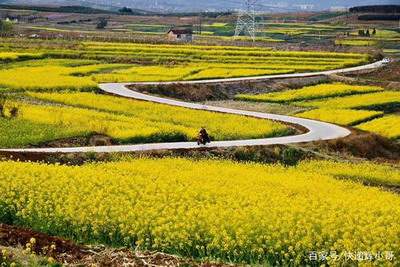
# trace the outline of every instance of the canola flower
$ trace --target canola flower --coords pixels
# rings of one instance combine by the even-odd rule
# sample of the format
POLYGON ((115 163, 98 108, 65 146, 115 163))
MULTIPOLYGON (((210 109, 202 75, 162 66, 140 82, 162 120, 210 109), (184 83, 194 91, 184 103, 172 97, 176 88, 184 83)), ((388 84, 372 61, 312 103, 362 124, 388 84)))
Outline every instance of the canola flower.
POLYGON ((357 128, 362 129, 360 130, 370 131, 374 132, 391 139, 396 139, 400 138, 400 116, 398 115, 388 115, 381 118, 378 118, 364 123, 357 126, 357 128))
POLYGON ((377 44, 379 42, 376 40, 358 39, 336 39, 335 42, 336 45, 356 46, 373 46, 377 44))
POLYGON ((348 60, 341 62, 331 62, 315 60, 315 59, 306 60, 294 58, 271 58, 263 60, 258 58, 256 62, 246 57, 241 58, 229 56, 221 61, 225 63, 216 63, 220 58, 214 58, 210 60, 206 58, 202 58, 195 60, 189 64, 182 63, 172 67, 164 64, 159 63, 147 66, 137 65, 115 64, 100 64, 93 62, 94 64, 83 66, 79 66, 81 60, 72 59, 66 60, 47 60, 49 59, 38 60, 33 63, 28 61, 25 65, 18 64, 9 66, 9 68, 0 70, 0 85, 15 90, 42 91, 49 91, 69 89, 83 91, 93 90, 97 87, 97 83, 106 82, 128 82, 194 80, 200 79, 223 78, 277 74, 310 71, 324 70, 343 67, 343 64, 347 65, 348 60), (24 72, 27 75, 19 75, 24 72))
POLYGON ((134 82, 155 81, 172 81, 183 80, 190 75, 195 72, 199 71, 201 68, 194 66, 169 67, 160 65, 161 66, 138 66, 132 67, 125 69, 116 70, 108 73, 102 74, 98 74, 92 75, 93 80, 97 82, 129 82, 136 81, 134 82))
MULTIPOLYGON (((372 264, 377 265, 390 264, 394 266, 400 264, 398 256, 400 252, 399 236, 400 198, 395 194, 368 187, 354 181, 334 179, 338 174, 347 173, 368 177, 377 173, 384 178, 386 172, 398 182, 400 173, 398 169, 369 163, 371 168, 356 164, 312 161, 296 167, 285 168, 279 165, 246 164, 220 160, 196 160, 166 158, 162 159, 124 159, 116 162, 87 164, 78 167, 6 161, 0 162, 0 208, 0 218, 37 230, 85 241, 95 241, 162 251, 200 258, 216 258, 238 262, 270 264, 275 265, 302 265, 311 264, 308 257, 309 251, 370 251, 374 253, 391 250, 397 256, 391 263, 376 259, 372 264), (371 174, 370 169, 379 169, 371 174)), ((338 263, 329 258, 326 263, 348 265, 353 263, 341 258, 338 263)))
POLYGON ((302 161, 297 168, 310 173, 317 173, 326 174, 339 179, 344 179, 358 181, 367 184, 391 186, 400 186, 400 169, 389 165, 372 163, 370 162, 360 162, 356 164, 347 162, 321 161, 302 161))
POLYGON ((256 95, 252 95, 244 94, 235 96, 237 100, 284 103, 288 103, 299 106, 314 108, 314 109, 295 114, 299 117, 324 121, 349 126, 353 126, 358 125, 357 128, 368 131, 374 132, 389 138, 396 139, 400 136, 396 127, 398 124, 398 116, 385 116, 381 118, 384 114, 384 110, 395 110, 396 106, 400 103, 400 93, 396 91, 384 91, 384 88, 373 86, 358 86, 339 83, 332 83, 328 84, 321 84, 313 86, 308 86, 294 90, 256 95))
POLYGON ((391 30, 387 30, 379 29, 381 30, 377 30, 376 35, 375 33, 374 38, 400 38, 400 33, 396 31, 391 30))
POLYGON ((43 91, 60 90, 77 90, 82 91, 95 90, 98 82, 126 82, 188 80, 253 76, 299 72, 326 70, 358 65, 369 61, 369 56, 364 54, 346 53, 285 51, 273 51, 269 49, 251 47, 209 46, 179 45, 144 44, 92 42, 77 43, 66 49, 51 42, 46 42, 35 49, 31 47, 32 43, 24 43, 24 40, 15 43, 9 40, 1 45, 6 52, 0 52, 5 57, 20 55, 21 59, 28 60, 27 55, 35 52, 44 59, 33 61, 24 61, 25 64, 9 64, 7 68, 0 70, 0 86, 15 90, 43 91), (97 61, 89 66, 78 66, 83 59, 97 61), (115 62, 134 62, 134 65, 115 64, 115 62), (52 60, 48 58, 63 58, 63 60, 52 60), (64 61, 70 61, 69 67, 64 61), (18 75, 22 73, 27 75, 18 75))
POLYGON ((332 97, 342 96, 383 91, 383 88, 375 86, 359 86, 351 85, 340 83, 330 83, 326 84, 322 84, 311 86, 307 86, 299 89, 273 93, 254 95, 248 95, 244 94, 235 96, 239 100, 260 101, 271 102, 276 102, 280 103, 297 101, 317 99, 332 97))
POLYGON ((296 70, 288 69, 277 69, 273 70, 263 69, 240 69, 212 68, 208 68, 204 70, 201 70, 197 73, 188 77, 188 79, 193 80, 200 79, 223 78, 227 78, 245 76, 257 76, 266 75, 279 74, 292 73, 296 70))
POLYGON ((223 56, 235 56, 239 55, 246 56, 261 56, 266 57, 270 56, 289 57, 314 58, 324 58, 329 57, 343 59, 349 59, 364 60, 368 57, 362 54, 352 53, 313 52, 291 51, 274 51, 262 48, 241 48, 230 46, 211 46, 183 45, 176 45, 142 44, 124 43, 88 42, 83 42, 84 49, 91 51, 110 51, 144 53, 152 52, 153 54, 162 55, 162 54, 171 55, 179 54, 196 56, 200 57, 204 55, 223 56))
POLYGON ((168 81, 191 80, 253 76, 280 74, 309 71, 325 70, 342 67, 345 64, 352 64, 344 62, 329 62, 324 60, 314 59, 308 60, 293 58, 272 58, 264 59, 256 58, 256 59, 245 57, 233 57, 229 56, 228 58, 203 58, 196 60, 192 60, 191 64, 174 66, 159 65, 141 66, 136 66, 124 69, 116 69, 105 73, 101 73, 90 75, 95 82, 134 82, 157 81, 168 81), (216 63, 220 61, 224 63, 216 63))
POLYGON ((353 125, 358 124, 364 121, 370 120, 374 118, 382 116, 384 112, 376 111, 361 110, 341 109, 328 109, 320 108, 296 114, 296 116, 304 118, 312 119, 334 123, 345 125, 353 125))
POLYGON ((387 105, 397 105, 400 101, 400 92, 394 91, 382 91, 384 92, 368 93, 369 94, 354 95, 342 97, 338 97, 329 99, 308 101, 301 102, 295 103, 302 106, 313 107, 332 108, 341 109, 360 108, 364 108, 377 107, 387 105))
POLYGON ((16 90, 47 91, 71 89, 85 91, 92 90, 97 88, 97 82, 93 81, 90 75, 94 75, 98 73, 106 73, 116 69, 131 67, 131 65, 117 64, 100 64, 96 61, 74 60, 54 60, 42 59, 44 60, 29 61, 10 65, 10 68, 0 70, 0 86, 10 88, 16 90), (21 75, 22 72, 26 75, 21 75))
POLYGON ((43 57, 43 54, 39 53, 33 53, 15 52, 0 52, 0 61, 10 61, 21 60, 34 59, 43 57))
POLYGON ((395 110, 397 105, 400 103, 400 93, 396 91, 382 91, 384 92, 368 93, 364 94, 330 98, 323 100, 315 100, 299 102, 296 102, 297 105, 311 107, 320 107, 313 110, 298 114, 298 116, 312 119, 316 119, 344 125, 357 125, 356 127, 362 130, 373 132, 392 139, 396 139, 400 137, 397 125, 398 125, 398 116, 381 116, 384 114, 383 110, 395 110), (370 109, 369 111, 362 109, 370 109))
POLYGON ((259 138, 262 136, 274 136, 287 134, 291 131, 285 126, 275 122, 253 118, 221 113, 194 110, 135 100, 115 97, 90 93, 30 93, 29 95, 36 98, 48 101, 52 101, 72 106, 93 109, 99 111, 106 111, 114 115, 119 114, 128 116, 130 118, 137 118, 142 120, 151 125, 155 123, 178 127, 179 126, 186 128, 184 132, 190 138, 194 138, 200 126, 206 126, 212 136, 216 139, 221 140, 243 138, 259 138))
POLYGON ((16 90, 60 90, 65 89, 86 90, 90 90, 97 88, 97 84, 88 77, 76 77, 69 75, 73 70, 72 68, 57 66, 40 66, 36 67, 17 67, 9 69, 0 69, 0 86, 16 90))
POLYGON ((198 132, 202 126, 206 126, 214 140, 221 140, 268 137, 286 135, 293 131, 286 126, 272 121, 234 115, 194 110, 120 98, 98 95, 91 93, 66 93, 64 94, 30 94, 42 99, 52 100, 71 105, 76 105, 77 107, 46 105, 36 105, 20 102, 13 102, 9 101, 6 105, 6 109, 17 106, 19 111, 17 119, 4 119, 0 121, 0 127, 4 128, 5 136, 0 139, 0 145, 22 144, 27 145, 52 137, 88 136, 93 133, 99 133, 109 136, 122 143, 140 143, 170 141, 178 141, 195 140, 198 132), (7 141, 17 129, 17 141, 7 141), (56 129, 57 134, 50 134, 47 130, 56 129), (39 130, 36 126, 44 125, 49 127, 39 130), (42 132, 44 136, 31 136, 42 132), (11 129, 10 125, 19 127, 16 129, 11 129), (29 122, 25 128, 23 122, 29 122), (21 137, 21 133, 27 135, 21 137), (32 127, 34 130, 31 134, 32 127))

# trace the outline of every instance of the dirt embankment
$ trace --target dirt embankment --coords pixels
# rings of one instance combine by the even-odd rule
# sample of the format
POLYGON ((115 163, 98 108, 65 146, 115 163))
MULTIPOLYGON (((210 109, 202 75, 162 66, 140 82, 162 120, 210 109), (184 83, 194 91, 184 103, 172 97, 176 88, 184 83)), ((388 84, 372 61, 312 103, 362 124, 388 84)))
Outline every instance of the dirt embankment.
POLYGON ((233 99, 238 94, 256 94, 279 91, 289 88, 296 88, 309 85, 312 85, 328 81, 328 78, 324 76, 317 76, 315 77, 299 78, 252 81, 238 82, 222 83, 200 84, 195 84, 191 85, 187 84, 179 84, 148 86, 131 85, 129 88, 144 93, 165 96, 165 97, 181 99, 186 101, 197 102, 213 100, 224 100, 233 99))
POLYGON ((341 155, 342 158, 354 157, 362 159, 373 160, 379 162, 387 162, 396 164, 400 164, 400 144, 379 135, 354 129, 352 129, 352 134, 344 138, 333 140, 316 142, 308 144, 304 144, 303 147, 310 148, 316 151, 319 151, 328 154, 332 154, 341 155))
POLYGON ((86 137, 84 136, 79 137, 75 137, 60 139, 42 143, 38 145, 30 147, 48 147, 50 148, 67 147, 92 146, 106 146, 115 145, 118 143, 110 137, 102 134, 96 134, 94 133, 86 137))
POLYGON ((390 63, 386 66, 377 70, 368 70, 360 72, 350 73, 343 76, 347 78, 357 82, 363 82, 386 87, 388 89, 396 90, 400 90, 400 60, 398 60, 390 63))
POLYGON ((111 248, 107 248, 103 246, 90 246, 78 245, 71 241, 37 232, 24 228, 4 224, 0 224, 0 246, 25 249, 29 245, 30 253, 34 252, 35 255, 54 258, 56 262, 63 264, 65 266, 96 266, 100 267, 139 266, 203 266, 207 267, 216 266, 233 266, 229 265, 216 263, 203 263, 160 252, 141 252, 137 250, 133 251, 125 248, 119 249, 111 248), (34 243, 31 241, 34 237, 34 243))

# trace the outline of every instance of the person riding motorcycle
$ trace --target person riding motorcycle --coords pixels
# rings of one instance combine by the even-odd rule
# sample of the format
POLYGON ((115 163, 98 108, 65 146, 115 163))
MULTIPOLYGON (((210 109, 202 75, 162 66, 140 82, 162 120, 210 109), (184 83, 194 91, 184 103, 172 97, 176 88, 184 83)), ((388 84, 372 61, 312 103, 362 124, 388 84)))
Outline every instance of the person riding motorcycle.
POLYGON ((208 133, 204 127, 203 126, 199 132, 197 140, 197 144, 200 145, 200 144, 205 145, 208 143, 212 142, 211 141, 208 133))

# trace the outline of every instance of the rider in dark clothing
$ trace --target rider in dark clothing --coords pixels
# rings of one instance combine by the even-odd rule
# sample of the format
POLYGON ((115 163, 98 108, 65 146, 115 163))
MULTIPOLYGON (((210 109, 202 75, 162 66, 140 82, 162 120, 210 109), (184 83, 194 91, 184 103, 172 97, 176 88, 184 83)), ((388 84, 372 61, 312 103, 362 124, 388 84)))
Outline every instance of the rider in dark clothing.
POLYGON ((204 127, 202 127, 199 133, 198 139, 198 143, 199 145, 201 144, 206 145, 204 144, 210 143, 211 140, 210 139, 209 135, 204 127))

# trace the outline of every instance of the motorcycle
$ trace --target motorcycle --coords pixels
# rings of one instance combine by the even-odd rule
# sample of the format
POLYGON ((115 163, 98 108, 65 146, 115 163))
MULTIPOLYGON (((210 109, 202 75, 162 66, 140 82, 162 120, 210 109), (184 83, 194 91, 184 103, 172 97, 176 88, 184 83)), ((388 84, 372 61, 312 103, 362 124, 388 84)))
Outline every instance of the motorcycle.
POLYGON ((200 134, 199 133, 197 140, 197 144, 200 145, 206 145, 206 144, 211 142, 210 138, 208 136, 204 136, 200 134))

